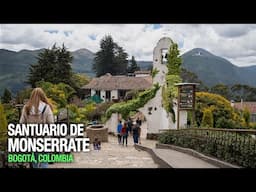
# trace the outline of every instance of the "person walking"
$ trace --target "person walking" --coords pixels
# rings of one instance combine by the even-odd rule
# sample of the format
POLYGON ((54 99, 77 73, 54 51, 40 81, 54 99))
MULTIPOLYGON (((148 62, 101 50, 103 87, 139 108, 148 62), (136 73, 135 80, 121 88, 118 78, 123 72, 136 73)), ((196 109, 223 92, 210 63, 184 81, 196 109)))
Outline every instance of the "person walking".
POLYGON ((122 138, 121 133, 122 125, 122 121, 119 121, 118 125, 117 126, 117 133, 118 139, 118 143, 121 144, 121 140, 122 138))
POLYGON ((127 123, 128 132, 131 134, 132 134, 132 130, 133 122, 131 118, 129 116, 127 123))
POLYGON ((142 125, 142 121, 139 117, 136 119, 136 123, 140 126, 142 125))
POLYGON ((124 145, 124 143, 126 143, 126 147, 127 147, 128 133, 128 129, 126 121, 123 126, 121 131, 122 139, 123 147, 124 145))
POLYGON ((132 130, 133 134, 133 137, 134 145, 137 144, 138 144, 139 130, 139 125, 138 124, 134 122, 132 130))
MULTIPOLYGON (((33 123, 42 124, 47 124, 54 123, 53 108, 46 95, 42 89, 40 88, 35 88, 32 92, 30 98, 26 104, 23 108, 21 116, 19 123, 24 124, 29 124, 33 123)), ((48 163, 42 163, 38 162, 38 153, 34 153, 37 162, 32 163, 32 167, 35 168, 48 168, 48 163)))

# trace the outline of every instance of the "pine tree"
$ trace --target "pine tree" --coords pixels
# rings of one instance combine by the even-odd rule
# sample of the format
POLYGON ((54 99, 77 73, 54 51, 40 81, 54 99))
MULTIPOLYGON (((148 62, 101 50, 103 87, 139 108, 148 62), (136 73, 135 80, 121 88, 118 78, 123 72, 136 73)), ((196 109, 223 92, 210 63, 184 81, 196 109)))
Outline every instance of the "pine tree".
POLYGON ((127 59, 128 55, 124 50, 124 49, 116 44, 115 45, 116 53, 114 59, 113 68, 114 72, 111 72, 115 75, 122 75, 126 74, 127 64, 128 66, 128 61, 127 59))
POLYGON ((103 75, 107 73, 111 73, 112 75, 116 75, 123 74, 126 72, 128 61, 127 59, 128 55, 123 49, 123 48, 119 46, 115 43, 110 35, 108 35, 103 38, 100 42, 100 50, 96 53, 96 57, 94 58, 93 69, 95 72, 97 77, 103 75))
POLYGON ((58 77, 56 83, 60 83, 62 82, 70 85, 70 82, 72 78, 72 69, 71 65, 73 58, 73 57, 69 51, 67 51, 67 48, 66 48, 63 43, 62 48, 57 49, 56 54, 57 52, 57 58, 55 74, 54 75, 58 77))
POLYGON ((5 89, 3 95, 1 99, 2 103, 9 103, 11 101, 12 97, 12 95, 10 91, 6 88, 5 89))
POLYGON ((129 70, 127 70, 131 73, 135 73, 133 72, 138 71, 140 70, 140 67, 138 66, 134 56, 132 56, 131 63, 130 67, 129 65, 129 70))
POLYGON ((38 61, 37 63, 30 66, 29 70, 28 81, 27 81, 32 87, 36 87, 36 83, 40 81, 45 81, 50 82, 55 84, 63 82, 63 83, 70 84, 72 75, 72 71, 71 64, 73 58, 71 54, 66 48, 63 43, 62 47, 58 47, 54 44, 52 48, 50 49, 46 49, 38 55, 38 61))

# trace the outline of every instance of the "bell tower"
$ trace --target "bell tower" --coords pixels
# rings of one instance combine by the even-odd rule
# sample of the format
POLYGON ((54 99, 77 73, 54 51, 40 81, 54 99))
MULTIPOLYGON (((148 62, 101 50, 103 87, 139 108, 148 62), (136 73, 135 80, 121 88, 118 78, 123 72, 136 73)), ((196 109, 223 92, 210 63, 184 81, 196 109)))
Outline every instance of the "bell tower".
POLYGON ((153 51, 153 68, 157 69, 159 71, 154 78, 153 82, 155 83, 159 83, 160 87, 161 86, 165 84, 165 76, 168 71, 168 69, 166 65, 167 63, 167 54, 171 44, 172 44, 172 40, 171 39, 167 37, 164 37, 160 39, 157 44, 153 51))

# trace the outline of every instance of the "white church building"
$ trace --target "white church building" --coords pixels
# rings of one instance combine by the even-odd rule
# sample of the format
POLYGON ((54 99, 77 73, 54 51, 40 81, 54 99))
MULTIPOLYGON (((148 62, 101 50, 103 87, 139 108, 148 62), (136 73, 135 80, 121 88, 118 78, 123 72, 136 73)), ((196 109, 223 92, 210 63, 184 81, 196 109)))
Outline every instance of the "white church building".
MULTIPOLYGON (((166 82, 165 77, 168 70, 167 65, 166 67, 167 59, 166 53, 167 53, 169 49, 171 44, 173 43, 171 39, 167 37, 162 37, 158 42, 156 46, 153 51, 153 67, 159 71, 153 79, 153 84, 158 83, 162 87, 157 91, 156 96, 145 104, 144 107, 138 109, 145 117, 146 121, 144 121, 141 127, 144 133, 143 137, 147 137, 151 134, 158 134, 161 130, 176 129, 178 128, 177 120, 173 122, 171 114, 167 112, 163 106, 162 99, 162 88, 166 82)), ((109 132, 116 132, 116 127, 119 118, 118 114, 112 114, 112 116, 105 125, 109 128, 109 132)), ((188 111, 184 110, 179 112, 180 116, 179 117, 179 128, 185 128, 187 123, 187 112, 188 111)), ((173 101, 174 105, 173 109, 177 118, 178 112, 177 101, 173 101)))

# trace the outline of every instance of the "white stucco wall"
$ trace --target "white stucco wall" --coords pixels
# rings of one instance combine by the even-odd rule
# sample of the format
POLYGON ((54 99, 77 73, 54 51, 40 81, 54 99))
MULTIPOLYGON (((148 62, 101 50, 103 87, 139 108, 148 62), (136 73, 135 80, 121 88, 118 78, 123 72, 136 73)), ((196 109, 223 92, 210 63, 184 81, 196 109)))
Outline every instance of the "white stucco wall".
POLYGON ((153 68, 157 68, 159 71, 156 75, 153 80, 154 83, 158 83, 157 82, 161 85, 164 85, 165 83, 165 76, 168 71, 166 64, 162 64, 161 61, 162 53, 161 55, 161 50, 164 49, 169 49, 170 46, 172 42, 173 41, 169 38, 165 37, 161 39, 160 39, 157 44, 153 51, 153 68))
MULTIPOLYGON (((153 67, 158 69, 159 71, 153 79, 153 83, 158 83, 161 87, 156 94, 156 96, 152 99, 143 107, 137 110, 142 112, 146 118, 146 122, 144 122, 142 126, 143 132, 142 137, 146 137, 146 133, 159 133, 159 129, 177 129, 177 110, 177 106, 174 106, 175 115, 176 123, 173 122, 171 114, 166 112, 162 105, 162 87, 165 83, 165 76, 168 70, 165 64, 161 64, 161 55, 162 57, 161 50, 164 49, 168 49, 173 41, 169 38, 161 38, 154 49, 153 54, 153 67), (151 107, 152 109, 150 115, 148 108, 151 107)), ((109 132, 116 132, 116 127, 118 123, 118 114, 112 114, 111 118, 107 121, 106 125, 109 129, 109 132)), ((180 111, 180 128, 185 127, 187 122, 187 111, 180 111)), ((111 90, 111 100, 113 95, 115 100, 118 98, 118 94, 117 90, 111 90)))
POLYGON ((96 92, 94 89, 91 89, 91 96, 93 96, 96 92))
POLYGON ((111 100, 114 99, 118 99, 118 91, 116 90, 112 90, 111 93, 111 100))
POLYGON ((105 101, 106 95, 105 90, 101 90, 101 98, 103 101, 104 103, 105 101))
POLYGON ((119 117, 117 113, 113 113, 110 118, 105 124, 105 125, 108 129, 108 132, 111 132, 116 134, 117 127, 118 123, 119 117))
POLYGON ((136 74, 135 77, 147 77, 151 75, 148 74, 136 74))
MULTIPOLYGON (((159 129, 177 129, 177 107, 174 107, 176 123, 172 122, 172 118, 171 114, 166 112, 162 105, 162 87, 158 90, 158 91, 155 97, 148 102, 145 106, 139 109, 145 116, 147 121, 148 128, 147 129, 147 133, 159 133, 159 129), (149 114, 148 108, 152 106, 152 110, 151 113, 153 114, 149 114)), ((169 38, 164 38, 160 39, 153 51, 153 67, 158 69, 159 71, 156 75, 153 80, 153 83, 159 83, 160 86, 162 86, 165 84, 165 76, 168 70, 166 64, 162 64, 161 61, 162 54, 161 51, 163 49, 169 49, 170 46, 172 42, 173 41, 169 38)), ((185 126, 187 122, 187 112, 185 111, 180 111, 180 128, 185 126)))

